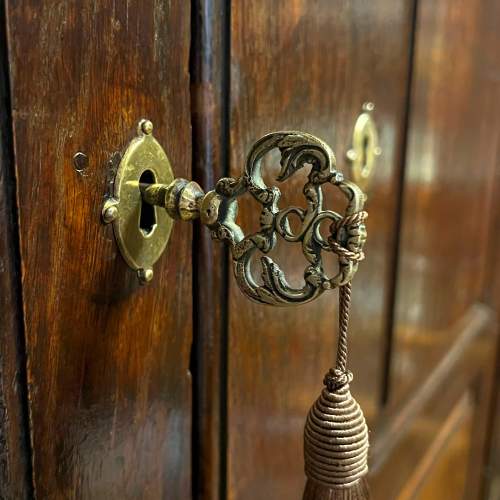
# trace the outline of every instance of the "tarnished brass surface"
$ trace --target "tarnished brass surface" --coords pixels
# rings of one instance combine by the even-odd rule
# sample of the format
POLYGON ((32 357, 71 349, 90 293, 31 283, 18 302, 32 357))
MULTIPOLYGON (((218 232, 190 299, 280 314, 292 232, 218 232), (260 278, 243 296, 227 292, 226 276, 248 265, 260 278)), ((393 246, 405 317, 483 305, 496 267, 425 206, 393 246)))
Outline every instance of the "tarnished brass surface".
POLYGON ((352 143, 352 147, 347 152, 347 158, 351 163, 352 179, 356 183, 364 190, 368 189, 370 181, 375 169, 377 158, 381 155, 382 151, 379 145, 378 131, 372 115, 375 108, 374 103, 366 102, 362 108, 362 112, 357 119, 353 130, 352 143))
POLYGON ((343 179, 343 175, 335 169, 335 157, 328 145, 314 136, 300 132, 276 132, 267 135, 257 141, 249 153, 244 173, 239 179, 223 178, 218 182, 214 191, 207 194, 202 202, 201 221, 211 229, 213 239, 229 242, 232 252, 235 278, 242 292, 254 301, 272 305, 285 306, 309 302, 320 295, 323 291, 344 285, 351 280, 357 269, 366 235, 363 219, 355 218, 348 224, 341 223, 345 218, 362 212, 365 196, 356 185, 343 179), (281 192, 277 186, 266 186, 262 176, 261 163, 264 156, 276 147, 281 152, 281 168, 277 181, 284 181, 304 166, 311 169, 303 190, 307 208, 295 207, 279 208, 281 192), (275 247, 278 235, 288 242, 300 243, 305 257, 304 283, 299 289, 289 285, 283 271, 267 254, 275 247), (236 222, 238 207, 237 198, 249 192, 261 206, 260 230, 246 236, 236 222), (323 208, 323 184, 332 184, 347 198, 347 207, 344 215, 323 208), (331 277, 327 276, 323 267, 322 252, 338 252, 339 268, 337 274, 331 277), (253 276, 251 264, 252 260, 258 253, 262 253, 260 276, 253 276), (331 235, 329 241, 322 236, 319 226, 326 221, 330 222, 331 235), (291 228, 288 217, 292 214, 300 219, 302 225, 295 233, 291 228), (337 249, 344 249, 348 254, 342 255, 337 249))
POLYGON ((145 284, 153 278, 152 266, 162 254, 166 246, 172 229, 173 221, 163 209, 153 207, 155 222, 150 231, 146 231, 140 227, 141 211, 143 204, 140 185, 141 176, 146 172, 150 172, 157 184, 167 187, 173 180, 173 173, 168 158, 163 149, 152 134, 153 126, 149 120, 142 120, 139 124, 137 137, 132 140, 125 152, 119 165, 114 183, 114 190, 112 198, 107 199, 103 207, 102 216, 105 223, 112 223, 115 235, 121 254, 128 265, 137 272, 140 281, 145 284))

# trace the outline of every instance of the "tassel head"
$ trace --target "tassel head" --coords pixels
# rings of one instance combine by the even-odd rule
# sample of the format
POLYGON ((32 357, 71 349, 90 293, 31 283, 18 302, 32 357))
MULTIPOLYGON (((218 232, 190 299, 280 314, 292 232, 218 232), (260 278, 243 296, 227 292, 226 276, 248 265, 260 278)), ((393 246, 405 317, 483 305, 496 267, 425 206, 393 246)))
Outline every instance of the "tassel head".
POLYGON ((303 500, 357 500, 368 499, 369 495, 365 477, 368 471, 368 430, 362 410, 350 393, 349 384, 352 380, 352 373, 335 369, 329 371, 325 378, 325 387, 309 412, 305 426, 304 441, 305 469, 308 480, 303 500))

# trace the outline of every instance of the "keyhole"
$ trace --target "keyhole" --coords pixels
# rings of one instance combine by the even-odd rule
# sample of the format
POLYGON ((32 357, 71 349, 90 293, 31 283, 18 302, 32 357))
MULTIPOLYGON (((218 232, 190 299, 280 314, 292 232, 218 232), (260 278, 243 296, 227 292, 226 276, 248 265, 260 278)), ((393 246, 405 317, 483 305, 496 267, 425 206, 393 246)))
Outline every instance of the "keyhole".
POLYGON ((368 164, 367 166, 368 158, 368 148, 370 144, 370 140, 368 136, 366 134, 363 138, 362 150, 362 154, 361 161, 362 169, 365 173, 368 169, 368 164))
MULTIPOLYGON (((147 203, 142 199, 140 212, 139 227, 143 234, 146 236, 150 235, 154 229, 156 225, 156 218, 155 207, 147 203)), ((139 184, 154 184, 156 181, 154 174, 151 170, 145 170, 142 174, 139 180, 139 184)))

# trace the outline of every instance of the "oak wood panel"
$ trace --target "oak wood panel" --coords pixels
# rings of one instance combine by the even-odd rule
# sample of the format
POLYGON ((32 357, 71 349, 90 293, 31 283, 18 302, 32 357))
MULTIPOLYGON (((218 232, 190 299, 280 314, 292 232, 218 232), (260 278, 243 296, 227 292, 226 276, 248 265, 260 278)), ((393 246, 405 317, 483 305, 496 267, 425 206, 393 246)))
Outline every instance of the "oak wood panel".
MULTIPOLYGON (((384 340, 387 327, 387 316, 397 188, 405 106, 412 7, 410 1, 281 1, 232 2, 231 21, 230 125, 231 139, 230 169, 232 175, 240 175, 248 149, 261 135, 274 130, 298 129, 318 135, 332 145, 337 154, 339 167, 347 171, 344 155, 350 145, 352 129, 364 101, 374 101, 384 156, 378 165, 369 194, 367 257, 354 281, 351 369, 355 372, 354 393, 363 406, 370 421, 374 419, 381 399, 384 368, 384 340)), ((336 293, 326 294, 314 303, 287 310, 249 304, 230 278, 228 393, 228 498, 242 500, 253 498, 300 498, 304 484, 302 449, 303 426, 307 411, 320 390, 324 373, 332 365, 335 349, 336 293)), ((298 247, 279 245, 273 255, 290 276, 291 284, 301 282, 305 262, 298 247)), ((302 190, 306 173, 298 173, 282 187, 282 207, 289 204, 304 205, 302 190)), ((248 231, 256 227, 260 212, 256 204, 249 201, 241 205, 240 222, 248 231)), ((269 182, 280 166, 274 157, 267 165, 269 182)), ((324 205, 332 206, 332 192, 324 205)))
POLYGON ((390 399, 394 407, 404 403, 433 369, 455 340, 456 326, 471 305, 482 298, 486 272, 491 272, 487 263, 487 247, 491 216, 490 210, 495 166, 499 142, 498 131, 500 127, 500 88, 498 78, 500 36, 494 20, 500 15, 499 2, 474 0, 446 0, 437 3, 429 0, 420 0, 418 10, 415 63, 409 127, 401 237, 400 267, 398 275, 390 399))
POLYGON ((8 2, 9 46, 22 265, 22 281, 27 342, 29 399, 36 498, 66 499, 139 498, 186 499, 190 494, 190 461, 191 387, 188 369, 191 340, 191 238, 189 225, 174 227, 174 236, 156 269, 153 283, 141 288, 118 254, 111 227, 100 224, 100 212, 117 155, 134 135, 137 120, 148 116, 155 123, 155 134, 164 145, 177 175, 190 177, 191 149, 189 80, 188 74, 190 14, 189 3, 178 1, 34 1, 8 2), (81 151, 88 159, 74 166, 72 156, 81 151))
POLYGON ((0 316, 1 320, 0 333, 0 499, 29 499, 31 492, 29 431, 27 427, 26 364, 22 323, 22 308, 20 292, 20 269, 18 255, 18 242, 15 195, 15 187, 9 89, 4 7, 2 3, 0 7, 0 66, 1 70, 0 83, 0 101, 2 105, 0 112, 0 292, 0 316))

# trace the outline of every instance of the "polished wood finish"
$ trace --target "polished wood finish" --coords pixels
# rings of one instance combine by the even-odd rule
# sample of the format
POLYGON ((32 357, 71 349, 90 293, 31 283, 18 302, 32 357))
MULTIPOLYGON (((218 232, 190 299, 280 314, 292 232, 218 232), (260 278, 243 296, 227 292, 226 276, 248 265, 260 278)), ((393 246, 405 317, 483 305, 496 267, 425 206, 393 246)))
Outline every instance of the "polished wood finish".
MULTIPOLYGON (((196 225, 193 244, 194 254, 195 325, 193 344, 193 446, 196 451, 193 457, 193 497, 200 500, 218 500, 224 495, 225 459, 225 425, 227 342, 227 250, 224 245, 214 244, 207 228, 196 225)), ((214 188, 215 182, 227 173, 227 138, 227 25, 229 21, 229 10, 224 0, 197 0, 192 3, 192 36, 190 70, 193 141, 193 178, 207 191, 214 188)))
POLYGON ((500 40, 494 21, 500 13, 497 2, 453 0, 436 3, 429 0, 420 0, 418 4, 406 158, 395 305, 393 341, 390 359, 389 403, 378 424, 380 431, 374 445, 374 498, 442 498, 440 491, 448 485, 448 493, 453 494, 453 478, 447 475, 447 448, 439 442, 443 426, 453 420, 454 410, 465 398, 470 398, 473 412, 469 452, 464 470, 463 494, 456 490, 454 498, 481 499, 488 436, 488 416, 491 403, 491 387, 497 336, 494 310, 483 304, 485 286, 492 274, 498 274, 498 263, 493 264, 488 257, 492 211, 498 202, 493 199, 495 164, 498 152, 499 108, 499 91, 496 73, 500 63, 497 47, 500 40), (434 429, 430 434, 419 428, 419 421, 433 423, 434 429), (447 376, 441 375, 448 364, 447 376), (479 313, 486 316, 479 322, 479 313))
POLYGON ((14 199, 13 188, 9 171, 9 156, 6 150, 5 116, 1 116, 2 137, 0 141, 0 225, 2 229, 0 238, 0 316, 2 323, 0 330, 0 343, 2 350, 0 360, 0 498, 26 499, 30 490, 29 463, 30 459, 28 434, 27 427, 25 362, 22 322, 22 307, 20 303, 19 288, 20 282, 16 267, 16 239, 13 203, 14 199))
POLYGON ((469 457, 471 449, 474 424, 471 397, 467 392, 446 417, 443 424, 434 436, 433 444, 421 461, 403 490, 397 497, 401 500, 415 498, 415 492, 420 500, 432 500, 440 498, 465 498, 466 484, 468 475, 469 457), (439 457, 436 462, 436 453, 439 457))
MULTIPOLYGON (((185 500, 301 499, 304 484, 302 442, 305 417, 335 356, 337 292, 327 293, 315 303, 287 310, 248 303, 232 279, 226 249, 211 242, 206 229, 178 223, 151 285, 141 288, 118 254, 111 227, 101 225, 100 211, 121 154, 141 117, 150 118, 178 176, 197 179, 207 190, 224 174, 240 176, 249 147, 262 135, 273 130, 297 129, 316 134, 334 147, 339 167, 349 177, 346 153, 362 102, 373 101, 383 154, 368 190, 367 257, 354 281, 350 368, 356 376, 351 391, 363 407, 371 429, 370 476, 373 500, 462 498, 495 500, 500 462, 498 314, 500 307, 498 168, 500 117, 498 3, 493 0, 295 0, 255 1, 192 0, 107 2, 98 0, 36 2, 7 0, 0 94, 4 107, 0 111, 0 345, 0 498, 71 499, 131 498, 185 500)), ((304 267, 301 249, 280 244, 272 255, 297 285, 304 267)), ((282 185, 282 205, 304 205, 302 187, 306 173, 301 171, 282 185)), ((247 233, 257 226, 259 207, 248 198, 241 205, 239 221, 247 233)), ((270 185, 278 171, 277 156, 270 155, 265 176, 270 185)), ((342 210, 332 188, 324 205, 342 210)))
MULTIPOLYGON (((351 390, 372 422, 382 399, 384 375, 384 343, 389 305, 391 263, 395 238, 394 226, 407 87, 408 61, 412 9, 410 1, 340 1, 284 1, 264 2, 231 2, 231 72, 230 76, 231 116, 231 175, 238 175, 243 167, 243 159, 251 144, 263 134, 275 130, 304 130, 319 136, 331 145, 337 154, 339 168, 349 173, 344 155, 350 143, 353 126, 364 101, 373 101, 377 104, 376 120, 379 126, 384 158, 378 164, 369 195, 367 258, 354 281, 354 288, 350 367, 357 375, 351 390)), ((230 279, 228 350, 228 498, 242 500, 253 498, 301 498, 304 483, 302 445, 304 419, 322 384, 323 375, 333 363, 336 343, 335 316, 337 293, 328 293, 315 302, 299 308, 283 310, 248 303, 230 279)), ((300 247, 279 244, 273 256, 292 277, 291 284, 300 282, 304 263, 300 247)), ((305 205, 301 190, 306 173, 299 173, 282 185, 282 206, 305 205)), ((259 214, 255 203, 249 201, 240 208, 240 222, 246 230, 256 228, 259 214)), ((266 180, 272 181, 280 166, 274 157, 267 165, 266 180)), ((340 198, 332 198, 333 188, 327 195, 326 207, 332 207, 340 198)), ((333 259, 328 268, 334 271, 333 259)))
POLYGON ((189 498, 191 487, 191 388, 189 365, 192 327, 191 312, 191 227, 177 225, 167 251, 156 266, 152 284, 142 288, 119 256, 111 227, 100 224, 100 212, 119 152, 135 134, 135 125, 141 117, 150 117, 178 175, 190 178, 191 146, 189 79, 190 11, 185 1, 62 2, 8 1, 7 17, 18 199, 23 301, 28 361, 28 386, 35 494, 39 499, 100 498, 189 498), (75 153, 82 152, 87 159, 74 164, 75 153))
MULTIPOLYGON (((0 292, 0 463, 0 499, 28 499, 31 494, 29 431, 27 426, 26 363, 23 332, 18 251, 18 242, 15 195, 15 187, 8 73, 3 71, 0 78, 0 101, 2 105, 0 112, 0 292)), ((0 67, 7 68, 7 58, 4 7, 0 4, 0 67)))
MULTIPOLYGON (((492 201, 493 212, 490 225, 489 267, 494 271, 486 275, 486 287, 484 300, 496 311, 497 325, 500 325, 500 272, 496 272, 500 250, 500 204, 497 200, 500 200, 500 140, 497 145, 496 173, 493 181, 495 188, 492 201)), ((490 418, 490 425, 488 438, 491 444, 488 458, 488 462, 485 472, 485 495, 488 500, 498 500, 500 496, 500 341, 497 346, 494 386, 492 394, 493 402, 490 418)))
POLYGON ((497 334, 493 310, 486 306, 478 304, 472 307, 454 331, 456 341, 432 372, 422 379, 420 387, 410 395, 405 405, 393 412, 389 407, 379 420, 375 438, 372 442, 370 483, 374 500, 421 498, 422 491, 427 492, 425 498, 441 500, 440 490, 447 487, 451 493, 456 489, 463 488, 465 495, 458 494, 449 498, 480 499, 488 419, 488 409, 491 397, 493 363, 495 356, 494 346, 497 334), (450 457, 448 447, 462 425, 469 421, 473 421, 466 435, 462 434, 467 446, 463 442, 460 454, 463 462, 460 475, 455 472, 451 475, 445 473, 449 460, 456 460, 457 456, 450 457))
POLYGON ((480 0, 445 0, 437 4, 430 0, 420 0, 419 5, 407 159, 406 163, 395 325, 391 380, 391 404, 400 404, 418 387, 455 341, 456 324, 482 296, 487 267, 488 234, 490 226, 492 190, 500 122, 498 85, 494 73, 500 62, 500 57, 496 48, 500 42, 500 36, 491 24, 496 12, 500 13, 496 1, 484 3, 480 0))

